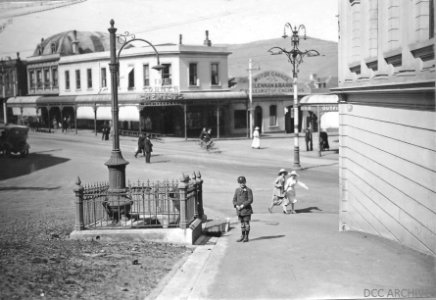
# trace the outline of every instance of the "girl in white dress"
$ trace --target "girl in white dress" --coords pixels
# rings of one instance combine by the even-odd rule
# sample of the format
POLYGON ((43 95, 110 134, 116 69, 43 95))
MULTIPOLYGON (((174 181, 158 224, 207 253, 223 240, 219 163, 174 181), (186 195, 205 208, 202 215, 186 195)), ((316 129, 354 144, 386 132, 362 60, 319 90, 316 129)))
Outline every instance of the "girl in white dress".
POLYGON ((302 182, 298 180, 298 176, 300 176, 295 172, 297 171, 292 171, 289 175, 289 176, 285 183, 284 187, 285 193, 286 191, 286 196, 288 200, 291 205, 291 214, 295 214, 294 205, 297 201, 296 196, 296 192, 295 188, 297 184, 302 187, 308 190, 310 189, 302 182))

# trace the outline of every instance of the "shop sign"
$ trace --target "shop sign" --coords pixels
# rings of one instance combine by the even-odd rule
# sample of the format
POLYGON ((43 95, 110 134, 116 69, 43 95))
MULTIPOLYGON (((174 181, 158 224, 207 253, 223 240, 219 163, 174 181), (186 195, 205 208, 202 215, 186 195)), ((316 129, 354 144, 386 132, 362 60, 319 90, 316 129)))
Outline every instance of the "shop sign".
POLYGON ((155 87, 146 87, 145 86, 143 95, 141 95, 141 100, 146 101, 157 101, 178 100, 182 98, 182 97, 177 86, 157 86, 155 87))
POLYGON ((338 111, 338 105, 307 105, 305 106, 301 106, 301 110, 308 111, 310 111, 317 110, 319 106, 319 108, 321 112, 338 111))
POLYGON ((291 77, 279 72, 275 71, 265 71, 253 77, 252 90, 253 94, 275 94, 292 93, 293 89, 293 80, 291 77))

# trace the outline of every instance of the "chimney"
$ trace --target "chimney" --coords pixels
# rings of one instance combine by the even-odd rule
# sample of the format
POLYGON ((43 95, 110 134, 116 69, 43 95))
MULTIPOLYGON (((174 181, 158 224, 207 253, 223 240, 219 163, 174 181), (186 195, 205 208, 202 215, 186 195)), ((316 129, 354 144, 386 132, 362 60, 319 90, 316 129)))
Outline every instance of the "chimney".
POLYGON ((211 45, 211 40, 209 40, 209 33, 207 29, 205 32, 206 37, 203 44, 206 46, 210 47, 211 45))
POLYGON ((182 45, 183 44, 182 41, 182 34, 179 34, 179 44, 182 45))
POLYGON ((20 52, 16 52, 17 58, 17 60, 20 60, 20 52))
POLYGON ((77 39, 77 32, 75 29, 73 32, 74 41, 73 39, 72 46, 72 50, 73 54, 77 54, 79 53, 78 49, 78 45, 79 41, 77 39))

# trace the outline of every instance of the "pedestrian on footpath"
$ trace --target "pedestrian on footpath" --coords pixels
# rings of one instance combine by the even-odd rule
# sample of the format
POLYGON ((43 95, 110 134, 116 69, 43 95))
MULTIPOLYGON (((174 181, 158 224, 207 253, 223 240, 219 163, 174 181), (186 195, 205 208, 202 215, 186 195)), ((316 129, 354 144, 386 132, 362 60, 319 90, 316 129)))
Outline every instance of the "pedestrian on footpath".
POLYGON ((256 126, 253 132, 253 138, 251 146, 254 149, 260 149, 260 128, 257 126, 256 126))
POLYGON ((296 191, 295 189, 297 184, 302 187, 308 190, 310 189, 302 182, 298 180, 299 175, 295 172, 297 171, 292 171, 289 176, 289 177, 286 181, 284 188, 286 193, 286 196, 288 203, 291 203, 291 214, 295 214, 294 206, 297 201, 296 195, 296 191))
POLYGON ((136 159, 139 153, 143 153, 144 157, 145 155, 145 150, 144 152, 145 142, 146 138, 144 133, 141 133, 138 139, 138 143, 136 152, 134 156, 135 156, 136 159))
POLYGON ((268 208, 268 210, 271 214, 274 206, 277 206, 282 205, 283 213, 287 214, 287 206, 289 203, 288 198, 287 200, 284 187, 286 180, 286 175, 289 173, 284 169, 280 169, 278 173, 278 177, 274 180, 273 187, 272 203, 271 204, 268 208))
POLYGON ((236 242, 248 242, 249 240, 250 225, 251 215, 253 212, 251 204, 253 203, 253 194, 251 189, 246 186, 246 178, 243 176, 239 176, 237 179, 239 186, 235 191, 233 199, 233 205, 236 210, 236 213, 241 224, 241 237, 236 242))
POLYGON ((152 149, 153 144, 151 143, 150 136, 151 135, 147 134, 145 141, 144 147, 146 163, 150 163, 150 161, 152 149))
POLYGON ((305 131, 305 137, 306 147, 306 151, 312 151, 313 149, 313 145, 312 132, 310 128, 306 128, 305 131))

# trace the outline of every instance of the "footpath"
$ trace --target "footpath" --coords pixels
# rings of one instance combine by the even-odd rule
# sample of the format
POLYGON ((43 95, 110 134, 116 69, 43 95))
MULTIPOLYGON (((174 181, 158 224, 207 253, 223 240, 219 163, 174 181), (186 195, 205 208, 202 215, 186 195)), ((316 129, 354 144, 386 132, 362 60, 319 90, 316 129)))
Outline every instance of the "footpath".
MULTIPOLYGON (((218 237, 204 236, 199 240, 195 250, 186 260, 175 266, 154 291, 146 298, 156 300, 179 299, 371 299, 436 299, 436 258, 423 254, 392 241, 360 232, 340 232, 338 226, 338 213, 312 211, 311 213, 283 214, 279 207, 271 214, 262 210, 252 216, 250 239, 249 243, 240 243, 236 242, 240 235, 239 222, 235 216, 230 219, 230 230, 218 237)), ((305 161, 311 165, 326 165, 338 159, 335 155, 324 154, 320 159, 315 151, 301 153, 305 161)), ((205 213, 213 220, 213 214, 210 210, 205 213)))

